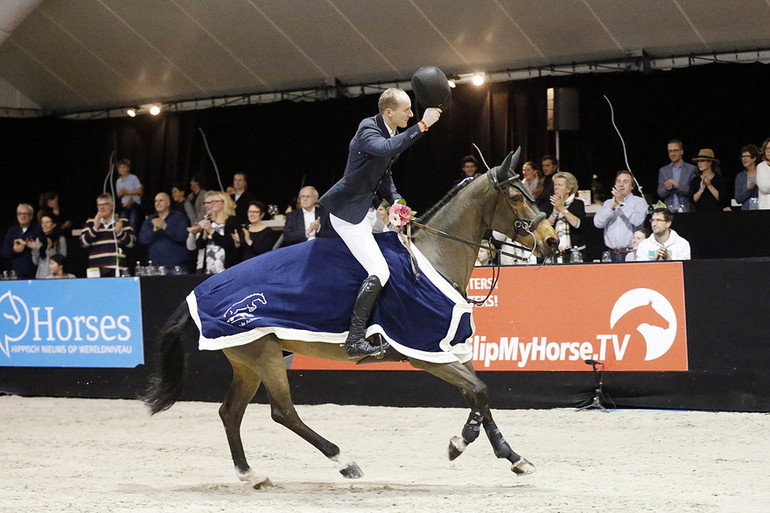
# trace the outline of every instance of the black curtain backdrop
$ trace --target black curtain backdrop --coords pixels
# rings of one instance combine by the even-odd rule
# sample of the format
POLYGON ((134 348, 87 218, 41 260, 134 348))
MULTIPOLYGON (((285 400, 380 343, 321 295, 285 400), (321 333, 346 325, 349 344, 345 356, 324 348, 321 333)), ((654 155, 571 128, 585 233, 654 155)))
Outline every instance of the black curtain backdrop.
MULTIPOLYGON (((616 122, 626 142, 629 163, 647 193, 654 195, 658 168, 668 162, 666 144, 671 137, 684 140, 686 159, 692 158, 702 146, 714 149, 730 182, 740 169, 739 148, 748 143, 760 144, 770 133, 760 122, 766 98, 767 65, 714 64, 678 70, 547 77, 475 87, 461 84, 453 92, 452 105, 429 134, 403 155, 393 170, 400 191, 415 210, 423 211, 440 199, 460 176, 459 161, 478 144, 488 164, 493 167, 520 144, 523 149, 523 159, 539 161, 543 154, 555 152, 553 133, 546 130, 546 88, 567 87, 579 90, 579 131, 560 132, 561 169, 575 173, 581 188, 589 188, 592 174, 597 174, 606 187, 613 183, 615 172, 626 167, 621 142, 612 126, 605 94, 613 102, 616 122)), ((286 208, 303 184, 316 186, 322 193, 343 175, 348 143, 361 119, 376 112, 376 95, 314 102, 285 102, 181 112, 164 112, 160 116, 82 121, 58 119, 0 119, 0 166, 5 185, 0 192, 0 233, 15 221, 15 205, 21 201, 37 205, 39 194, 52 189, 60 193, 63 212, 78 225, 95 212, 95 198, 102 190, 113 148, 119 157, 133 160, 133 171, 145 185, 144 205, 151 211, 153 195, 177 182, 187 183, 192 174, 203 174, 208 188, 218 188, 213 166, 207 155, 199 129, 204 131, 226 187, 235 172, 247 172, 250 188, 261 200, 286 208)))

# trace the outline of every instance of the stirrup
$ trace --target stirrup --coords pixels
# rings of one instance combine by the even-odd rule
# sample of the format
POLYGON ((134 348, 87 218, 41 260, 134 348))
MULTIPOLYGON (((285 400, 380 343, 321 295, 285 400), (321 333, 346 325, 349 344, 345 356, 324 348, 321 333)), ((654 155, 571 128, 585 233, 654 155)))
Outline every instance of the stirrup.
POLYGON ((379 345, 372 344, 365 339, 361 339, 357 341, 347 341, 342 345, 345 349, 349 359, 355 359, 363 357, 372 357, 380 359, 383 358, 386 349, 389 345, 383 338, 379 337, 380 343, 379 345))

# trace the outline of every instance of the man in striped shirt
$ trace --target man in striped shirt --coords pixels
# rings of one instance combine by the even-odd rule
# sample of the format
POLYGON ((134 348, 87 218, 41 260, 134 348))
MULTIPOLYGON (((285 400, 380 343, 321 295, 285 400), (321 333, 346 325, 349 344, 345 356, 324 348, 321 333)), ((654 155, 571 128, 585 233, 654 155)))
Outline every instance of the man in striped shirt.
POLYGON ((89 267, 98 268, 102 277, 112 277, 128 273, 127 261, 125 253, 125 249, 133 247, 135 243, 135 236, 134 231, 126 218, 121 218, 114 214, 114 200, 111 194, 101 194, 97 199, 97 212, 93 219, 88 219, 80 237, 81 245, 89 250, 89 267))

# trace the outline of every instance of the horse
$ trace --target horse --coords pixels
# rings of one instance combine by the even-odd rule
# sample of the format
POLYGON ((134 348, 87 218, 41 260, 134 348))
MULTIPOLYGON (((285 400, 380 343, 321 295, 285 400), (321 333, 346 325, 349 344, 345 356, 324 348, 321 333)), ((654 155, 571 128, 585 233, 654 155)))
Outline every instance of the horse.
MULTIPOLYGON (((558 236, 535 205, 534 198, 515 170, 520 150, 509 153, 502 164, 477 177, 456 186, 421 218, 422 226, 415 229, 412 242, 446 280, 464 295, 484 233, 489 229, 495 230, 530 248, 538 256, 547 257, 554 254, 558 246, 558 236)), ((245 344, 222 349, 233 368, 233 378, 226 396, 219 409, 237 476, 257 489, 270 484, 269 478, 255 473, 247 462, 240 433, 240 425, 247 406, 263 383, 267 391, 272 419, 300 436, 336 464, 341 475, 351 479, 362 478, 363 473, 355 461, 344 456, 339 447, 315 432, 301 420, 292 402, 283 351, 329 360, 351 361, 340 344, 321 341, 283 340, 272 333, 245 344)), ((489 406, 488 389, 475 373, 471 359, 462 363, 459 358, 449 363, 436 363, 401 355, 389 347, 385 353, 385 361, 407 361, 414 367, 427 372, 457 387, 471 411, 460 435, 452 437, 449 444, 449 459, 454 460, 478 437, 482 426, 497 458, 509 460, 514 475, 524 475, 534 472, 535 466, 511 448, 495 423, 489 406)), ((200 332, 184 302, 169 319, 161 333, 159 370, 152 378, 144 399, 152 414, 170 408, 180 396, 184 375, 184 364, 187 342, 198 338, 200 332)))

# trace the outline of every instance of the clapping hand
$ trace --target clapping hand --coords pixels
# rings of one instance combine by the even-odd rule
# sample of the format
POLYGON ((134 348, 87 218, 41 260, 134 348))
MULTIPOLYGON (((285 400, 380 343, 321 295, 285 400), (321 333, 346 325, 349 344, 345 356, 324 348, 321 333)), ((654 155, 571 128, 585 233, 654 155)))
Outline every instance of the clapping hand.
POLYGON ((565 204, 563 199, 561 197, 554 195, 550 196, 550 201, 553 207, 553 211, 560 213, 564 211, 565 204))

